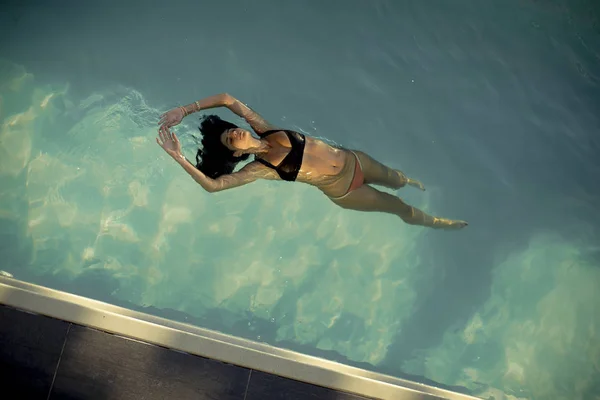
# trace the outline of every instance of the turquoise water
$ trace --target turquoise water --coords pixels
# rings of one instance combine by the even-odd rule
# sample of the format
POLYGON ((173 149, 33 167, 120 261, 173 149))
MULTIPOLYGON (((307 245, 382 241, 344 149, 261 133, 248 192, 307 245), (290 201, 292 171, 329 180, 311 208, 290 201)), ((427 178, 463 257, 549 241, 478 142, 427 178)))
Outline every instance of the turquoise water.
MULTIPOLYGON (((595 399, 600 391, 600 328, 599 165, 598 10, 589 2, 507 2, 497 5, 456 2, 452 7, 420 3, 300 2, 283 5, 265 1, 251 8, 244 2, 205 6, 176 3, 188 11, 174 15, 168 8, 85 6, 69 2, 6 8, 0 15, 2 30, 0 73, 0 268, 20 279, 373 370, 495 399, 595 399), (396 194, 434 215, 469 220, 469 228, 459 232, 442 232, 409 226, 390 216, 341 210, 309 185, 267 181, 216 194, 205 193, 155 143, 158 116, 168 108, 225 91, 240 98, 273 122, 368 152, 375 158, 424 182, 427 192, 403 189, 396 194)), ((196 115, 177 128, 189 159, 195 154, 196 115)), ((224 118, 245 125, 225 110, 214 110, 224 118)))

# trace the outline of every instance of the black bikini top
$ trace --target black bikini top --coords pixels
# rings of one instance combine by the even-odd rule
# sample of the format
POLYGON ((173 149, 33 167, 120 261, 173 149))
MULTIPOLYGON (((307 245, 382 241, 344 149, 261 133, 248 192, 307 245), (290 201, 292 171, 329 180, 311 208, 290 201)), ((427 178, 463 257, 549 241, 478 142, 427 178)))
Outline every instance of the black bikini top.
POLYGON ((271 134, 282 131, 286 133, 291 145, 291 150, 277 166, 275 166, 267 161, 255 156, 255 160, 270 168, 274 169, 283 180, 288 181, 295 181, 302 165, 303 156, 305 145, 305 136, 302 134, 294 131, 278 129, 280 130, 270 130, 263 133, 260 137, 265 137, 271 134))

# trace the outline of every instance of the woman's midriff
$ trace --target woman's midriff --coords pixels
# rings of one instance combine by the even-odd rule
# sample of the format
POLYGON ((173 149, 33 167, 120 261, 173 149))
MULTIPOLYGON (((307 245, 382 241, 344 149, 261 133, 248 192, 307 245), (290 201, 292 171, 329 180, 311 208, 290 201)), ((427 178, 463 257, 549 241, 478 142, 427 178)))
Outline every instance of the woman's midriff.
POLYGON ((314 186, 321 190, 324 194, 330 197, 340 197, 347 193, 352 183, 357 162, 355 156, 351 151, 341 148, 335 148, 324 143, 324 142, 311 138, 310 142, 307 140, 301 171, 297 180, 314 186))

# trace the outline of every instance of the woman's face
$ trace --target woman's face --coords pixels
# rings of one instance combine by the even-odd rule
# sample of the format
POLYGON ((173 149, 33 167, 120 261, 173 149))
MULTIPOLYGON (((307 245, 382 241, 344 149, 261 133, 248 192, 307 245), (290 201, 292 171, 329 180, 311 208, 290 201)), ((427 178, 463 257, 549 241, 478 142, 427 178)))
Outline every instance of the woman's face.
POLYGON ((239 128, 234 128, 224 131, 221 135, 221 140, 222 144, 232 151, 236 151, 243 152, 247 150, 256 146, 256 140, 249 131, 239 128))

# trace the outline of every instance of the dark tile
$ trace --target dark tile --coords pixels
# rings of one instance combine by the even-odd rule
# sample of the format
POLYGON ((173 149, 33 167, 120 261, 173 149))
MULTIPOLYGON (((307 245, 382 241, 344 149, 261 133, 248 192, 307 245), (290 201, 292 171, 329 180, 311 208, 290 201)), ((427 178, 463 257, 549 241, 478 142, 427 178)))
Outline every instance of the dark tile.
POLYGON ((273 375, 253 370, 251 376, 246 396, 246 400, 313 400, 367 400, 367 398, 352 394, 341 392, 331 389, 273 375))
POLYGON ((28 313, 4 306, 0 306, 0 385, 3 393, 19 393, 15 398, 32 399, 43 399, 47 398, 65 339, 69 323, 43 316, 28 313))
POLYGON ((243 400, 250 370, 244 368, 166 349, 79 326, 73 325, 70 330, 50 398, 54 400, 61 399, 148 399, 243 400))

